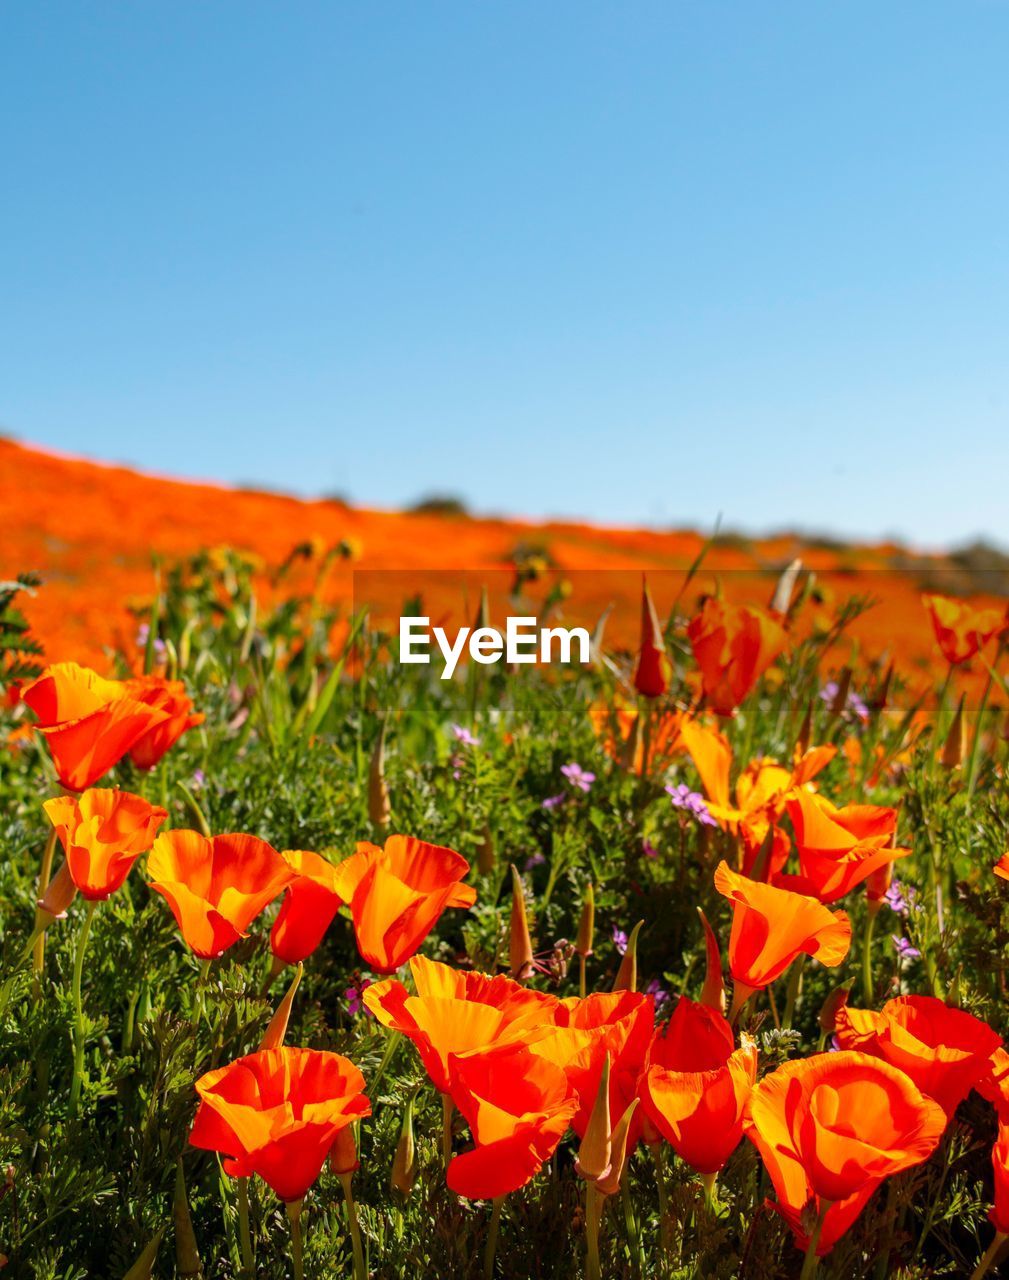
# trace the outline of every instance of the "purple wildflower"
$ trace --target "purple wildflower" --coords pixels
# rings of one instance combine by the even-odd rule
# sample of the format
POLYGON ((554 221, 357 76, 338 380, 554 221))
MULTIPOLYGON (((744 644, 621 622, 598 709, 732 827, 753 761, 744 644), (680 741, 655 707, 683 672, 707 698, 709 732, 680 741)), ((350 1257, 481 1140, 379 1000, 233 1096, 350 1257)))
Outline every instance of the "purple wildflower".
MULTIPOLYGON (((146 622, 141 624, 138 630, 136 641, 137 647, 141 649, 146 649, 150 634, 150 625, 146 622)), ((166 644, 161 638, 156 636, 153 645, 153 649, 154 653, 158 659, 164 658, 166 653, 166 644)))
POLYGON ((597 777, 593 772, 584 770, 577 762, 571 762, 561 767, 560 772, 569 782, 573 788, 586 792, 590 790, 597 777))
MULTIPOLYGON (((869 708, 861 696, 853 690, 849 690, 842 715, 848 719, 855 718, 865 723, 870 719, 870 713, 869 708)), ((819 696, 821 700, 828 704, 833 704, 839 692, 839 686, 836 681, 830 680, 825 683, 820 691, 819 696)))
POLYGON ((657 1007, 665 1003, 669 998, 669 994, 659 983, 657 979, 651 979, 644 989, 644 994, 652 996, 657 1007))
POLYGON ((650 859, 654 859, 658 857, 658 850, 647 839, 643 839, 641 847, 644 855, 650 859))
POLYGON ((454 736, 456 740, 465 746, 470 747, 475 747, 480 745, 480 739, 474 736, 470 730, 464 726, 454 723, 451 727, 454 736))
POLYGON ((356 1016, 362 1009, 362 998, 364 990, 371 985, 371 980, 363 977, 359 982, 345 989, 344 995, 347 1001, 348 1013, 352 1016, 356 1016))
POLYGON ((190 784, 192 790, 197 791, 202 789, 206 783, 206 777, 203 769, 197 768, 193 773, 190 784))
POLYGON ((884 895, 884 899, 892 911, 899 915, 906 917, 909 913, 909 903, 903 892, 903 886, 897 878, 893 878, 889 887, 884 895))
POLYGON ((538 851, 529 856, 524 865, 524 870, 529 871, 537 866, 542 865, 546 862, 545 857, 542 852, 538 851))
POLYGON ((556 809, 565 803, 567 799, 566 793, 561 793, 544 799, 542 803, 542 808, 548 810, 556 809))
POLYGON ((704 797, 699 793, 691 791, 684 783, 676 786, 667 785, 665 789, 674 807, 686 811, 695 817, 701 825, 717 826, 717 822, 711 815, 704 797))
POLYGON ((899 960, 913 960, 921 957, 921 952, 913 946, 908 938, 897 935, 891 935, 899 960))
POLYGON ((617 927, 614 927, 612 933, 613 940, 617 951, 621 955, 626 954, 628 943, 628 937, 626 932, 617 927))

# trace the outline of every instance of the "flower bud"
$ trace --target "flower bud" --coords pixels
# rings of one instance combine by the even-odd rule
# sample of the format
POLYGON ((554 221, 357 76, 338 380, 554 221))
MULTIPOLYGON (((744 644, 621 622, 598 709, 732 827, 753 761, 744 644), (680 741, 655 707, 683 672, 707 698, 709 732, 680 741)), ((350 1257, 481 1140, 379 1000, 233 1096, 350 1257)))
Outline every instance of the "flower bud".
POLYGON ((636 950, 638 936, 644 922, 640 920, 632 929, 622 961, 612 988, 614 992, 624 990, 635 992, 637 988, 637 967, 636 950))
POLYGON ((333 1174, 341 1178, 349 1176, 359 1168, 360 1164, 358 1156, 353 1123, 340 1130, 330 1150, 329 1163, 330 1169, 333 1174))
POLYGON ((42 898, 37 901, 39 912, 49 918, 39 921, 47 927, 53 920, 65 918, 69 908, 77 894, 77 888, 72 878, 68 863, 64 860, 57 873, 49 883, 42 898))
POLYGON ((296 967, 294 977, 290 986, 275 1012, 259 1046, 260 1050, 276 1049, 282 1047, 286 1033, 294 998, 304 971, 303 963, 299 963, 296 967))
POLYGON ((512 979, 525 982, 534 970, 532 945, 528 925, 522 881, 513 864, 511 870, 513 896, 512 898, 510 934, 510 962, 512 979))
POLYGON ((826 1035, 835 1032, 837 1016, 847 1003, 854 980, 851 979, 837 987, 829 994, 822 1007, 819 1016, 819 1027, 826 1035))
POLYGON ((941 756, 941 763, 943 768, 950 771, 962 765, 966 752, 966 722, 964 714, 965 696, 961 695, 957 710, 948 732, 941 756))
POLYGON ((699 1002, 724 1014, 726 1003, 725 988, 719 942, 702 908, 697 908, 705 932, 706 952, 706 972, 699 1002))
POLYGON ((641 634, 639 652, 634 677, 634 685, 637 691, 646 698, 656 698, 665 694, 669 686, 669 661, 666 654, 664 637, 646 581, 643 576, 642 590, 641 634))
POLYGON ((576 1170, 580 1176, 588 1181, 597 1182, 609 1173, 612 1160, 612 1134, 609 1097, 610 1057, 608 1051, 605 1057, 595 1100, 584 1135, 580 1143, 575 1163, 576 1170))
POLYGON ((401 1131, 395 1154, 391 1172, 390 1185, 392 1190, 405 1198, 410 1195, 415 1180, 417 1168, 413 1127, 413 1114, 415 1094, 411 1095, 406 1104, 401 1131))
POLYGON ((173 1215, 176 1250, 176 1269, 178 1277, 194 1280, 202 1276, 203 1272, 190 1212, 184 1176, 183 1163, 180 1156, 176 1162, 176 1175, 173 1202, 173 1215))
POLYGON ((603 1195, 615 1195, 619 1190, 628 1154, 627 1143, 631 1122, 638 1105, 639 1100, 636 1096, 624 1111, 613 1131, 611 1142, 611 1164, 608 1173, 596 1181, 596 1187, 603 1195))

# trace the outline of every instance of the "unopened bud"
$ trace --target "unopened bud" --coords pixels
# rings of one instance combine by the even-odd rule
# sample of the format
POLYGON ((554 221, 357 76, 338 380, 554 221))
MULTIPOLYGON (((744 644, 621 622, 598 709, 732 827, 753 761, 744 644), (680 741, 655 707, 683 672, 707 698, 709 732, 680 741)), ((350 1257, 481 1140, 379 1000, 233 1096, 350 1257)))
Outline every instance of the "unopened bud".
POLYGON ((941 757, 941 763, 944 769, 951 771, 961 766, 966 752, 966 722, 964 712, 965 696, 961 695, 957 709, 946 738, 941 757))
POLYGON ((643 925, 644 921, 639 921, 632 930, 615 980, 612 988, 614 992, 625 990, 633 992, 637 991, 637 960, 636 953, 638 936, 643 925))
POLYGON ((534 969, 532 947, 526 912, 524 891, 521 879, 513 864, 511 870, 513 896, 512 898, 510 934, 510 962, 512 978, 517 981, 525 981, 532 973, 534 969))

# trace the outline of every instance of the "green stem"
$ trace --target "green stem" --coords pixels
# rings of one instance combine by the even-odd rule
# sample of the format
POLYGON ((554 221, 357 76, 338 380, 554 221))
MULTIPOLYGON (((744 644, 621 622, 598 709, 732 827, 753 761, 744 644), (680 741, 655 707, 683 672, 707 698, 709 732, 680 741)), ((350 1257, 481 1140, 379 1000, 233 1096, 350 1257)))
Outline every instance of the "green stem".
POLYGON ((291 1230, 291 1248, 294 1280, 304 1280, 303 1253, 303 1240, 301 1222, 301 1213, 303 1200, 287 1202, 285 1206, 291 1230))
POLYGON ((786 1002, 781 1026, 786 1030, 791 1030, 796 1004, 801 988, 803 969, 806 958, 805 953, 801 953, 792 964, 787 987, 786 1002))
POLYGON ((239 1218, 239 1235, 242 1264, 242 1270, 251 1278, 254 1274, 254 1257, 251 1237, 249 1199, 248 1194, 248 1179, 240 1176, 237 1180, 237 1187, 239 1218))
POLYGON ((452 1125, 454 1109, 453 1100, 449 1094, 442 1094, 443 1116, 442 1145, 444 1167, 447 1169, 452 1157, 452 1125))
POLYGON ((492 1280, 498 1239, 501 1215, 505 1196, 499 1196, 492 1201, 492 1210, 484 1254, 483 1272, 484 1280, 492 1280))
POLYGON ((86 947, 97 902, 93 900, 88 900, 78 941, 73 972, 72 995, 74 1010, 74 1064, 69 1103, 69 1114, 73 1117, 77 1112, 83 1080, 85 1037, 81 995, 81 987, 84 957, 86 947))
POLYGON ((971 1280, 981 1280, 988 1272, 995 1260, 1006 1238, 1005 1234, 997 1231, 991 1243, 971 1276, 971 1280))
POLYGON ((660 1243, 663 1250, 668 1250, 669 1245, 668 1234, 668 1195, 666 1185, 664 1166, 664 1154, 663 1145, 661 1141, 651 1145, 651 1152, 655 1168, 655 1173, 658 1196, 660 1239, 660 1243))
MULTIPOLYGON (((40 908, 36 908, 35 934, 33 945, 33 983, 34 993, 37 999, 40 989, 40 979, 44 966, 45 944, 45 930, 40 908)), ((52 866, 57 839, 57 832, 54 826, 49 833, 43 854, 38 885, 38 897, 40 901, 44 897, 51 878, 52 866)))
POLYGON ((599 1254, 599 1232, 602 1202, 602 1196, 592 1181, 586 1181, 586 1225, 587 1245, 586 1280, 601 1280, 601 1274, 599 1254))
POLYGON ((928 763, 928 779, 934 778, 938 754, 937 750, 940 740, 941 724, 945 709, 948 691, 954 667, 949 663, 940 692, 930 748, 930 757, 928 763))
POLYGON ((581 999, 586 999, 586 956, 579 954, 579 994, 581 999))
MULTIPOLYGON (((967 772, 967 793, 968 807, 976 786, 978 766, 978 752, 986 706, 993 686, 993 672, 990 670, 977 711, 975 727, 970 753, 967 772)), ((997 667, 1002 652, 1002 645, 1000 644, 992 667, 997 667)))
POLYGON ((821 1200, 821 1210, 809 1241, 800 1275, 799 1280, 811 1280, 818 1268, 819 1261, 817 1251, 826 1215, 831 1206, 830 1202, 821 1200))
POLYGON ((340 1174, 340 1180, 343 1190, 347 1206, 349 1228, 351 1237, 354 1261, 354 1280, 367 1280, 367 1273, 355 1200, 352 1191, 352 1173, 340 1174))
POLYGON ((862 969, 863 999, 867 1005, 872 1005, 874 998, 874 988, 872 968, 872 945, 876 916, 875 912, 870 909, 867 913, 863 937, 862 958, 862 969))
POLYGON ((704 1193, 705 1203, 709 1210, 714 1209, 716 1202, 716 1194, 717 1172, 714 1173, 702 1175, 701 1180, 704 1193))

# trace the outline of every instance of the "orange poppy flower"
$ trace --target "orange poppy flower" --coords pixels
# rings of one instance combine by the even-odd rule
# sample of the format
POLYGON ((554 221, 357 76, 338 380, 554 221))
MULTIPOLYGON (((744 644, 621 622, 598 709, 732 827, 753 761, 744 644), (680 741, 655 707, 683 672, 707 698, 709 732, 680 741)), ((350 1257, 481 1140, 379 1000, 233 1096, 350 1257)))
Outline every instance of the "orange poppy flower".
MULTIPOLYGON (((638 1082, 654 1029, 654 1001, 651 995, 624 990, 561 1000, 554 1014, 555 1026, 530 1046, 534 1054, 547 1058, 564 1071, 579 1104, 571 1125, 579 1137, 583 1137, 594 1106, 607 1054, 610 1062, 609 1093, 611 1115, 621 1116, 636 1096, 638 1082)), ((627 1147, 629 1152, 636 1143, 641 1131, 641 1118, 635 1115, 627 1147)))
POLYGON ((992 1150, 992 1160, 994 1180, 994 1201, 988 1216, 996 1231, 1004 1236, 1009 1234, 1009 1125, 1000 1122, 997 1138, 992 1150))
POLYGON ((283 1047, 256 1052, 203 1075, 194 1085, 201 1100, 188 1141, 194 1146, 223 1154, 225 1171, 234 1178, 259 1174, 283 1201, 299 1201, 317 1178, 339 1133, 354 1121, 372 1113, 362 1074, 352 1062, 338 1054, 301 1048, 283 1047))
POLYGON ((990 1075, 991 1056, 1001 1044, 1001 1037, 983 1021, 934 997, 913 995, 892 999, 878 1012, 847 1007, 838 1012, 835 1034, 844 1049, 856 1049, 882 1059, 905 1072, 922 1092, 936 1101, 949 1116, 973 1087, 990 1075))
MULTIPOLYGON (((709 811, 722 828, 742 837, 744 852, 744 871, 750 871, 770 828, 783 816, 788 798, 799 787, 810 781, 833 759, 837 748, 826 746, 813 748, 797 758, 790 770, 767 758, 751 761, 741 773, 736 784, 734 805, 730 792, 730 778, 733 762, 732 749, 725 734, 685 717, 680 728, 683 742, 696 768, 707 796, 709 811)), ((785 865, 791 846, 787 833, 776 827, 769 872, 774 875, 785 865)))
POLYGON ((993 867, 994 874, 1001 878, 1009 880, 1009 851, 1007 851, 993 867))
POLYGON ((825 1202, 830 1205, 816 1252, 825 1253, 856 1217, 880 1181, 929 1158, 945 1127, 945 1114, 933 1100, 923 1097, 909 1078, 895 1067, 861 1053, 841 1051, 785 1063, 752 1088, 743 1129, 756 1146, 774 1186, 782 1212, 794 1230, 817 1218, 825 1202))
POLYGON ((958 665, 970 660, 988 640, 1006 625, 1006 612, 995 608, 975 608, 963 601, 937 595, 922 595, 922 602, 930 616, 937 642, 949 664, 958 665))
POLYGON ((910 849, 892 846, 891 840, 896 824, 896 810, 876 806, 854 805, 839 809, 823 797, 798 788, 786 805, 794 829, 803 881, 808 886, 805 891, 813 894, 825 903, 835 902, 889 864, 910 854, 910 849))
POLYGON ((556 998, 528 989, 506 977, 459 971, 416 955, 409 961, 417 995, 412 995, 398 979, 389 979, 370 985, 363 993, 363 1003, 382 1025, 404 1033, 415 1044, 430 1080, 443 1094, 452 1092, 450 1057, 520 1039, 525 1043, 534 1029, 552 1023, 559 1003, 556 998))
POLYGON ((514 1043, 451 1057, 450 1070, 454 1081, 453 1098, 469 1124, 476 1146, 452 1159, 447 1169, 447 1184, 452 1191, 471 1199, 494 1199, 523 1187, 553 1154, 579 1103, 570 1093, 566 1074, 553 1063, 533 1055, 524 1044, 514 1043))
POLYGON ((734 904, 729 946, 729 966, 735 983, 751 991, 765 987, 782 974, 800 953, 809 954, 828 967, 838 966, 848 953, 851 937, 850 923, 844 911, 832 912, 815 898, 770 885, 753 881, 732 871, 723 860, 716 869, 714 879, 715 889, 734 904))
POLYGON ((383 850, 367 842, 359 842, 356 853, 337 865, 333 888, 350 907, 359 953, 376 972, 393 973, 418 949, 446 907, 471 907, 476 899, 476 890, 460 882, 469 870, 469 863, 452 849, 427 843, 412 836, 394 835, 387 839, 383 850))
POLYGON ((140 769, 152 769, 187 730, 204 723, 205 717, 202 713, 194 713, 192 700, 186 695, 184 683, 150 675, 133 678, 125 682, 128 694, 141 703, 164 712, 166 717, 153 726, 131 748, 129 754, 133 764, 140 769))
POLYGON ((664 637, 646 581, 643 576, 642 584, 641 638, 634 678, 634 686, 638 693, 648 698, 659 698, 668 691, 670 676, 670 663, 666 653, 664 637))
POLYGON ((652 708, 650 715, 649 730, 646 735, 642 729, 637 706, 617 692, 611 702, 598 700, 589 705, 589 718, 606 754, 622 766, 637 774, 657 772, 666 767, 681 747, 680 728, 684 713, 666 708, 652 708))
POLYGON ((664 1032, 656 1032, 649 1049, 639 1089, 641 1102, 650 1120, 682 1159, 701 1175, 718 1173, 741 1140, 745 1104, 756 1078, 757 1058, 756 1042, 744 1035, 741 1047, 737 1049, 730 1025, 720 1012, 681 997, 664 1032))
POLYGON ((288 964, 296 964, 311 955, 318 946, 341 904, 341 900, 335 889, 336 868, 322 857, 310 851, 284 851, 281 856, 295 875, 286 888, 280 910, 271 930, 270 943, 273 955, 288 964))
POLYGON ((225 834, 207 838, 191 830, 172 830, 157 837, 146 866, 152 888, 166 898, 187 944, 202 959, 216 958, 243 936, 250 923, 290 882, 294 875, 285 861, 269 844, 249 834, 225 834))
POLYGON ((47 800, 43 806, 65 851, 69 873, 77 889, 87 900, 102 900, 120 888, 137 858, 151 847, 158 828, 168 816, 165 808, 149 805, 142 797, 114 789, 92 789, 85 790, 79 797, 63 796, 47 800))
POLYGON ((689 623, 687 633, 701 675, 703 691, 708 703, 718 715, 731 716, 764 672, 783 650, 787 634, 775 619, 753 606, 735 606, 714 597, 707 597, 699 613, 689 623))
POLYGON ((60 782, 69 790, 80 792, 89 787, 122 758, 137 742, 169 717, 163 709, 145 704, 130 694, 125 683, 103 678, 90 669, 69 662, 52 665, 22 691, 22 698, 36 715, 39 731, 46 739, 60 782))

